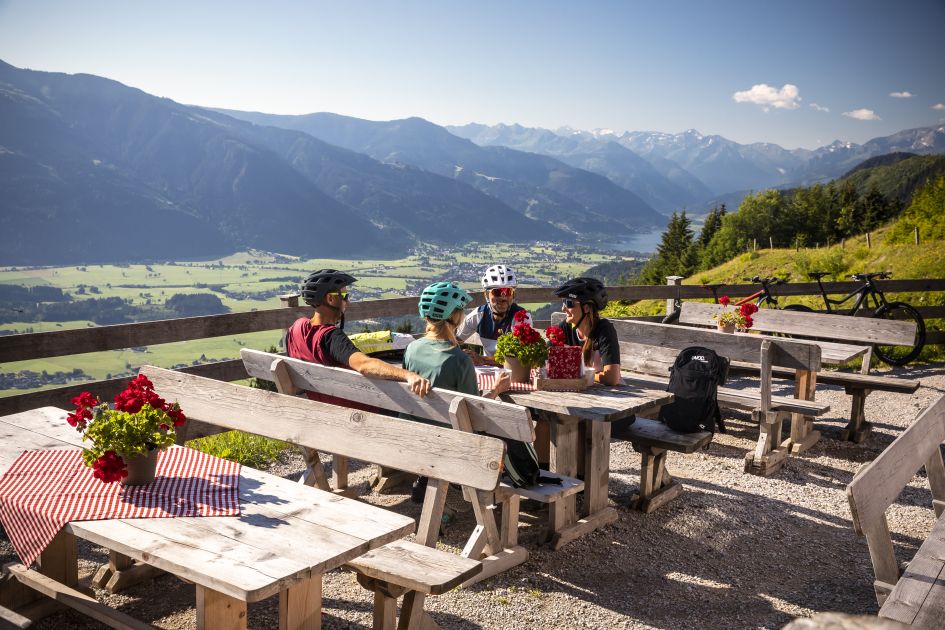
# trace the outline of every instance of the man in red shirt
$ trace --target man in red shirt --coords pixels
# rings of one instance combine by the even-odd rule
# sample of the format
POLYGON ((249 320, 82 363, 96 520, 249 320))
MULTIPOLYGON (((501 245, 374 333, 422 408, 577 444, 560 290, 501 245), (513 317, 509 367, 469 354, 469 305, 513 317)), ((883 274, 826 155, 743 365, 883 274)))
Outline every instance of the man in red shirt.
MULTIPOLYGON (((413 392, 421 397, 429 393, 431 385, 428 380, 417 374, 369 356, 359 351, 343 331, 344 315, 349 303, 348 286, 357 281, 352 275, 332 269, 323 269, 311 273, 303 283, 301 294, 305 303, 316 308, 311 318, 300 318, 293 323, 286 333, 286 348, 288 356, 328 366, 353 369, 366 377, 405 381, 413 392)), ((324 394, 308 392, 308 397, 314 400, 356 408, 367 408, 357 403, 324 394)))

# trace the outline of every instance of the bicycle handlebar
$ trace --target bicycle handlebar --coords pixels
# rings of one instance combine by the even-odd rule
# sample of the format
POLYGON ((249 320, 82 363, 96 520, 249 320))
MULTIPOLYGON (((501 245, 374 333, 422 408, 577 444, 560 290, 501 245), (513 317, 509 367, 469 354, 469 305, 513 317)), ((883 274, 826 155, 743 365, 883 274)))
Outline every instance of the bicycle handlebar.
POLYGON ((875 278, 884 279, 890 278, 892 275, 892 271, 881 271, 883 272, 862 273, 858 273, 850 274, 848 277, 858 281, 867 281, 871 280, 875 278))

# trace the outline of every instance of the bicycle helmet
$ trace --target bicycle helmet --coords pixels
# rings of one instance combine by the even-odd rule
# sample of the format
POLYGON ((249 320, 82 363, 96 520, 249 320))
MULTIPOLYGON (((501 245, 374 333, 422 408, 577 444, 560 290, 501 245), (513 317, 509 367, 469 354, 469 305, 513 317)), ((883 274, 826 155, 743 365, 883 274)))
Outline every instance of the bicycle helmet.
POLYGON ((554 291, 556 296, 594 304, 598 310, 604 309, 608 302, 607 293, 602 283, 598 279, 587 277, 580 277, 569 280, 554 291))
POLYGON ((456 309, 460 309, 473 300, 471 296, 463 289, 452 282, 437 282, 426 287, 421 294, 418 307, 420 316, 433 320, 444 320, 449 318, 456 309))
POLYGON ((306 304, 315 307, 320 306, 327 294, 333 291, 337 291, 357 281, 352 275, 332 269, 321 269, 310 274, 303 282, 301 286, 301 297, 306 304))
POLYGON ((481 280, 482 288, 486 290, 493 288, 514 288, 517 284, 513 270, 505 265, 500 264, 489 266, 481 280))

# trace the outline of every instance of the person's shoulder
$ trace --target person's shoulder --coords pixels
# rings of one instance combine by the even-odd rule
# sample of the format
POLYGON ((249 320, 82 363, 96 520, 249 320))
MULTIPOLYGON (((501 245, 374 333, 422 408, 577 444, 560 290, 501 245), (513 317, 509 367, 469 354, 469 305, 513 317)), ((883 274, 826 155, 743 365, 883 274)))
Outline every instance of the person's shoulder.
POLYGON ((616 333, 616 329, 613 323, 608 319, 604 318, 599 320, 597 327, 599 332, 611 332, 616 333))

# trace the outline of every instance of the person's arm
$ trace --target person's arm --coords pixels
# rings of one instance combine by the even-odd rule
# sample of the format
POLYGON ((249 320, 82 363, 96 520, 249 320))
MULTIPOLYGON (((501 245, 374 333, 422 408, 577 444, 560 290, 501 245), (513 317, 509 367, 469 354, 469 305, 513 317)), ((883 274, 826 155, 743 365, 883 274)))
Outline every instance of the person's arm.
POLYGON ((477 308, 465 315, 463 321, 458 328, 456 332, 457 339, 462 342, 468 338, 476 331, 480 318, 480 314, 477 308))
POLYGON ((430 382, 426 379, 417 374, 357 351, 349 356, 348 365, 354 370, 367 377, 403 381, 407 382, 411 390, 416 394, 422 397, 430 392, 430 382))
POLYGON ((338 364, 347 366, 363 375, 369 377, 405 381, 413 392, 421 397, 430 392, 430 382, 426 379, 415 373, 390 364, 360 352, 341 330, 337 329, 327 334, 323 340, 330 355, 338 364))
POLYGON ((503 371, 496 378, 492 389, 483 392, 482 396, 486 398, 495 399, 501 394, 508 390, 510 387, 511 380, 510 373, 503 371))
POLYGON ((615 327, 607 320, 601 320, 597 327, 598 338, 597 343, 601 359, 602 371, 595 375, 595 381, 602 384, 612 386, 621 383, 620 366, 620 348, 615 327))

